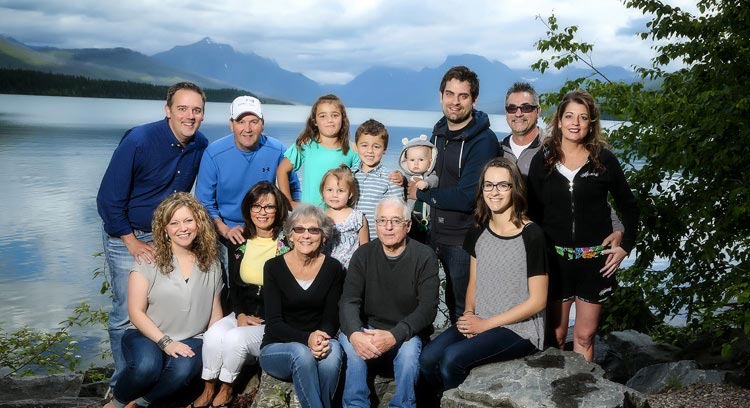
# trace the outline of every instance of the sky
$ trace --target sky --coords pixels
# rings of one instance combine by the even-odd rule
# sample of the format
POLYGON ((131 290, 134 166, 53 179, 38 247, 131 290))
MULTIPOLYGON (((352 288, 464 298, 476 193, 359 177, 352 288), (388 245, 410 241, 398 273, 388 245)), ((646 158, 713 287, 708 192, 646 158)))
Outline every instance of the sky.
MULTIPOLYGON (((320 83, 345 83, 373 65, 417 69, 439 66, 447 56, 470 53, 501 62, 512 68, 526 68, 541 57, 533 44, 545 35, 547 29, 543 23, 550 14, 555 14, 561 27, 578 26, 578 40, 594 44, 593 61, 595 65, 649 66, 653 53, 650 42, 641 40, 636 34, 645 31, 649 17, 636 10, 626 8, 620 0, 539 1, 483 0, 211 0, 133 0, 118 2, 95 0, 0 0, 0 33, 27 44, 67 48, 98 48, 125 47, 150 55, 209 37, 216 42, 230 45, 239 52, 256 54, 274 60, 284 69, 302 73, 320 83)), ((669 4, 694 13, 696 9, 695 0, 664 0, 669 4)))

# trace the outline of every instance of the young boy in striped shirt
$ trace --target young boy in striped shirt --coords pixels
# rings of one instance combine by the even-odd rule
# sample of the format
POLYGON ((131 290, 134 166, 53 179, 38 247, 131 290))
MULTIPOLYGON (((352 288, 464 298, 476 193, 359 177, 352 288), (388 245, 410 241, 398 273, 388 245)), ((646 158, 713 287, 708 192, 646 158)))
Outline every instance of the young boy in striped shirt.
POLYGON ((405 195, 404 188, 400 185, 394 183, 389 180, 390 169, 386 169, 381 161, 387 150, 389 137, 386 127, 381 123, 373 119, 369 119, 361 124, 355 132, 355 142, 360 160, 360 165, 352 170, 359 187, 359 199, 355 208, 365 214, 368 224, 370 240, 377 238, 375 230, 375 207, 380 200, 387 196, 396 196, 403 199, 405 195))

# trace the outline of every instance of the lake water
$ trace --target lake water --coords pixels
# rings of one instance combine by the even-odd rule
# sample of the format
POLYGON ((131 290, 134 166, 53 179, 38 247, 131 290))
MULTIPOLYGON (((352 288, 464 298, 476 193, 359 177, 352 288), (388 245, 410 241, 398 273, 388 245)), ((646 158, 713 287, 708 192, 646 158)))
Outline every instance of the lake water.
MULTIPOLYGON (((163 101, 155 101, 8 95, 0 95, 0 311, 0 321, 8 331, 25 325, 42 330, 52 329, 71 314, 76 304, 88 302, 96 306, 109 304, 109 297, 98 293, 102 281, 92 279, 94 269, 103 267, 103 259, 92 255, 102 251, 100 221, 96 208, 96 196, 102 176, 113 152, 124 132, 131 127, 164 118, 163 101)), ((389 128, 391 146, 383 161, 394 169, 403 137, 412 138, 422 133, 429 135, 434 124, 443 114, 436 112, 348 108, 352 133, 361 122, 374 117, 389 128)), ((287 146, 294 142, 309 112, 309 106, 264 105, 265 133, 279 139, 287 146)), ((228 134, 229 103, 207 103, 205 119, 200 130, 212 141, 228 134)), ((107 335, 104 330, 87 329, 76 333, 82 338, 84 359, 97 354, 99 341, 107 335)), ((505 117, 490 115, 493 128, 500 137, 508 133, 505 117)))

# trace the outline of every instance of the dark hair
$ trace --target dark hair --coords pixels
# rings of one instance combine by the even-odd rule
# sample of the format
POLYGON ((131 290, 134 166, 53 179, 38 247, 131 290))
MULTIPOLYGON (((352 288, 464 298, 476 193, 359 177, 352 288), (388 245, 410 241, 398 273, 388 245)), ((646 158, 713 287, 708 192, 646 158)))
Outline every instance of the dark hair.
POLYGON ((330 176, 336 178, 338 182, 343 183, 347 186, 350 191, 351 197, 347 201, 347 206, 354 208, 359 198, 358 184, 351 171, 350 168, 343 164, 342 163, 339 167, 328 170, 321 179, 319 191, 322 197, 326 180, 330 176))
POLYGON ((358 143, 360 137, 364 134, 368 134, 372 136, 380 137, 383 141, 384 148, 387 149, 388 146, 389 136, 388 132, 385 126, 380 122, 374 119, 369 119, 361 124, 355 131, 355 143, 358 143))
POLYGON ((180 82, 173 85, 168 89, 167 94, 167 106, 171 107, 173 103, 173 98, 176 92, 180 90, 189 90, 199 94, 202 98, 204 105, 206 101, 206 96, 203 90, 197 85, 191 82, 180 82))
POLYGON ((523 176, 517 165, 512 160, 502 157, 491 159, 482 170, 475 198, 475 208, 474 215, 476 223, 481 226, 487 224, 490 220, 492 216, 492 212, 485 202, 483 194, 483 185, 485 181, 486 172, 491 168, 505 168, 510 174, 512 186, 511 189, 510 204, 513 208, 510 219, 513 224, 517 227, 521 227, 526 219, 527 202, 525 185, 523 176))
POLYGON ((472 71, 466 66, 456 66, 449 69, 443 76, 440 86, 440 93, 443 94, 447 82, 453 79, 463 82, 470 82, 470 93, 473 101, 477 100, 479 93, 479 80, 476 73, 472 71))
POLYGON ((275 200, 275 204, 277 208, 272 226, 272 230, 274 237, 278 236, 289 213, 291 206, 287 198, 274 184, 267 181, 262 181, 257 183, 250 189, 246 193, 241 204, 241 210, 244 223, 244 229, 243 234, 248 240, 257 237, 257 231, 251 217, 251 207, 255 204, 263 197, 267 195, 273 196, 275 200))
POLYGON ((505 99, 506 105, 508 99, 511 94, 516 93, 527 93, 531 94, 533 100, 533 104, 539 106, 539 96, 531 84, 527 82, 515 82, 508 90, 506 94, 505 99))
POLYGON ((306 125, 296 140, 295 144, 300 151, 304 149, 303 145, 312 140, 319 143, 319 132, 315 121, 318 107, 322 103, 330 103, 337 107, 340 111, 342 118, 341 127, 338 133, 337 137, 341 145, 343 155, 348 154, 350 148, 349 143, 349 129, 350 125, 344 104, 336 95, 328 94, 318 98, 311 108, 311 112, 306 121, 306 125))
POLYGON ((590 159, 597 171, 603 172, 605 169, 599 159, 600 151, 607 146, 601 134, 600 114, 598 108, 592 95, 585 91, 579 89, 567 93, 559 105, 553 118, 550 124, 551 134, 544 142, 545 156, 545 167, 548 172, 552 171, 557 163, 563 162, 564 154, 562 151, 562 131, 559 126, 563 115, 568 105, 574 102, 586 106, 589 114, 589 131, 584 137, 583 143, 584 147, 588 150, 590 159))

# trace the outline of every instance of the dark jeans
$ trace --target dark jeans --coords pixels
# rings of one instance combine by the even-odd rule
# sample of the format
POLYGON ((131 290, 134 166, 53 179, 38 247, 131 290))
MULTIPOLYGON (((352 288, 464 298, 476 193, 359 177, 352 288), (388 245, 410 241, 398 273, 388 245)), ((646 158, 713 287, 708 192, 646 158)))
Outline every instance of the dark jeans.
POLYGON ((420 357, 420 372, 428 387, 439 391, 455 388, 465 380, 472 368, 489 363, 511 360, 529 355, 538 350, 529 340, 521 337, 511 330, 504 327, 500 327, 489 330, 471 338, 466 337, 458 331, 455 324, 447 329, 432 341, 424 348, 420 357))
POLYGON ((202 340, 193 338, 180 341, 189 346, 195 354, 193 357, 185 357, 173 358, 162 351, 156 343, 142 335, 138 330, 128 329, 122 338, 122 348, 126 363, 126 367, 114 390, 114 398, 121 403, 135 401, 141 406, 147 406, 151 403, 174 394, 187 385, 192 379, 200 374, 202 366, 202 340))
POLYGON ((460 246, 432 243, 437 256, 441 263, 445 272, 446 280, 445 299, 448 310, 451 323, 455 323, 457 318, 461 316, 464 312, 466 291, 468 285, 469 275, 470 255, 460 246))

